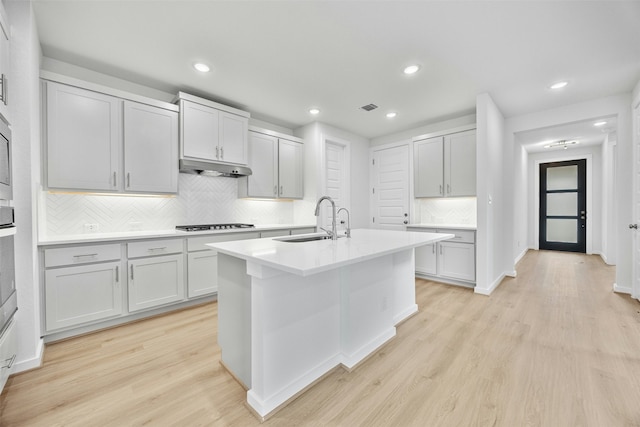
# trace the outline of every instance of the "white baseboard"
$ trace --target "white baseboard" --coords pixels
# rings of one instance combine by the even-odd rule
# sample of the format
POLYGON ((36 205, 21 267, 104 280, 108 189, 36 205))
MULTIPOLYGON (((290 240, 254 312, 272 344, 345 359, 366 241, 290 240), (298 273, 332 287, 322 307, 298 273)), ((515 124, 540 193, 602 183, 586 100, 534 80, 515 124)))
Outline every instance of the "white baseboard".
POLYGON ((613 291, 617 293, 621 293, 630 295, 632 294, 632 290, 630 287, 626 287, 620 286, 616 283, 614 283, 613 286, 613 291))
POLYGON ((529 249, 527 248, 525 248, 516 258, 514 262, 514 265, 518 265, 516 264, 525 256, 529 249))
POLYGON ((44 339, 39 339, 37 347, 36 354, 33 358, 16 362, 15 369, 14 373, 22 372, 38 368, 42 366, 44 347, 44 339))
POLYGON ((475 293, 488 296, 499 286, 502 281, 507 275, 504 271, 498 279, 493 282, 489 287, 490 288, 480 288, 476 285, 474 289, 474 293, 475 293))

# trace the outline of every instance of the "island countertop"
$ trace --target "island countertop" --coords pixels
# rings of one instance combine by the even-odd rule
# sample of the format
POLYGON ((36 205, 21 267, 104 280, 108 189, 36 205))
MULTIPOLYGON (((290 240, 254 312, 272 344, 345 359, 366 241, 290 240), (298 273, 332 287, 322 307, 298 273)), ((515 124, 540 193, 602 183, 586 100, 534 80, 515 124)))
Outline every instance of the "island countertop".
POLYGON ((267 266, 301 276, 307 276, 385 255, 447 239, 454 238, 453 234, 397 231, 370 229, 357 229, 351 231, 352 238, 341 237, 337 240, 320 240, 301 243, 285 242, 274 239, 257 239, 207 244, 218 251, 248 261, 267 266))

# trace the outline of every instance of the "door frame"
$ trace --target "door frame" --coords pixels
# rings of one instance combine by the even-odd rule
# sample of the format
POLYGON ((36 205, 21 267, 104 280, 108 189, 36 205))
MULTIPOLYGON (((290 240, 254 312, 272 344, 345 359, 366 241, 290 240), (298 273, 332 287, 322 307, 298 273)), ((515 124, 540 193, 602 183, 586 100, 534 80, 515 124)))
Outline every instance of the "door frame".
POLYGON ((409 153, 408 188, 409 211, 410 215, 409 220, 409 224, 415 224, 416 213, 415 210, 414 184, 413 175, 414 172, 413 167, 414 163, 413 146, 413 140, 409 138, 395 142, 370 147, 369 154, 369 209, 369 228, 377 228, 377 224, 373 224, 374 200, 372 189, 375 181, 372 167, 375 152, 383 150, 395 148, 407 145, 409 153))
POLYGON ((592 180, 593 169, 592 154, 582 154, 574 155, 569 152, 564 155, 542 159, 536 159, 534 162, 534 217, 534 249, 539 250, 540 221, 539 217, 540 203, 540 164, 576 160, 586 160, 586 187, 587 185, 586 194, 587 200, 586 207, 587 211, 586 228, 586 254, 592 254, 593 223, 592 214, 593 189, 592 180))

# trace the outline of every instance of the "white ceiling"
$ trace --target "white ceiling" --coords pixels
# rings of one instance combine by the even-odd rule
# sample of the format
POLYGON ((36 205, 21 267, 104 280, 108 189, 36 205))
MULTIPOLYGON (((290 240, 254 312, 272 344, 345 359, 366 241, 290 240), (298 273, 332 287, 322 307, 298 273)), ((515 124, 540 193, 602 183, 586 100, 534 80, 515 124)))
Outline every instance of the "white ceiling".
POLYGON ((409 1, 71 1, 33 0, 43 55, 172 93, 185 91, 250 111, 253 117, 293 128, 318 120, 369 138, 390 134, 425 124, 474 112, 476 95, 487 91, 507 117, 631 91, 640 76, 640 1, 409 1), (403 66, 417 62, 423 67, 418 74, 409 77, 402 74, 403 66), (203 76, 191 67, 196 60, 209 64, 213 71, 203 76), (547 85, 566 78, 570 83, 563 91, 552 92, 547 85), (372 102, 380 107, 369 113, 358 108, 372 102), (308 113, 310 106, 322 109, 316 118, 308 113), (385 112, 398 111, 396 119, 385 119, 385 112))
POLYGON ((557 146, 546 148, 544 146, 554 142, 565 141, 579 141, 574 145, 568 145, 567 150, 602 144, 609 133, 617 130, 617 117, 600 117, 602 118, 592 119, 552 127, 542 128, 525 132, 517 133, 515 137, 516 142, 524 146, 529 153, 563 150, 562 146, 557 146), (593 126, 596 122, 607 122, 602 126, 593 126))

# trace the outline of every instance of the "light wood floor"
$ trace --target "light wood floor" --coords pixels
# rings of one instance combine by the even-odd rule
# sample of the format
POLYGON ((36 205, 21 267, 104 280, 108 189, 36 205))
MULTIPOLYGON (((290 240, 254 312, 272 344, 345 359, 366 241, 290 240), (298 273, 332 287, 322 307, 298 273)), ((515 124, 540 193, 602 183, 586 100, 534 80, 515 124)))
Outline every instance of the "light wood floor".
MULTIPOLYGON (((339 369, 263 424, 270 426, 616 426, 640 425, 640 302, 612 292, 615 268, 606 266, 599 257, 557 252, 530 251, 518 265, 518 279, 506 279, 490 298, 473 294, 471 290, 422 280, 416 282, 419 313, 400 326, 396 338, 350 374, 339 369)), ((260 424, 244 405, 245 391, 220 367, 216 333, 217 303, 46 346, 43 368, 11 377, 0 400, 0 426, 250 426, 260 424)))

